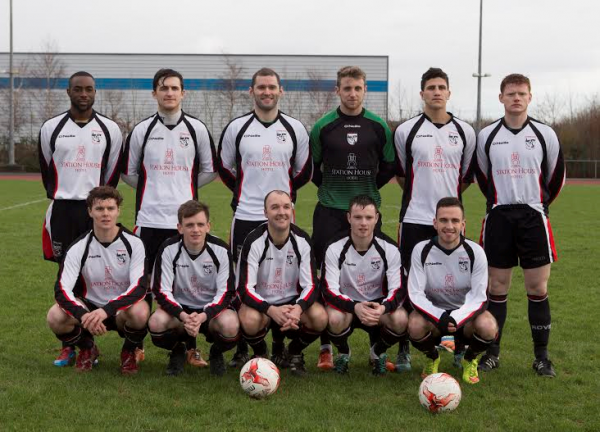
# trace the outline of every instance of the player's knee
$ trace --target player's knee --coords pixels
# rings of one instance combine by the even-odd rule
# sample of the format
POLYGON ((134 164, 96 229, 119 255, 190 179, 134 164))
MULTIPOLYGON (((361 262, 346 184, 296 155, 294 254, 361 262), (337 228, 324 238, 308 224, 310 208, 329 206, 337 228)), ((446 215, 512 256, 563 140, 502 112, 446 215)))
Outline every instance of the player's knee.
POLYGON ((157 309, 149 318, 148 323, 148 328, 150 332, 157 333, 163 332, 167 330, 169 326, 168 325, 172 317, 161 309, 157 309))
POLYGON ((418 312, 414 311, 409 315, 408 322, 408 327, 409 337, 412 339, 419 339, 423 338, 428 331, 427 322, 418 312))
POLYGON ((308 318, 307 327, 311 330, 316 332, 320 332, 324 331, 327 326, 328 322, 328 315, 323 306, 315 302, 306 312, 308 318))
POLYGON ((47 314, 47 323, 51 330, 55 332, 61 330, 68 322, 70 317, 55 303, 49 310, 47 314))
POLYGON ((487 339, 493 339, 496 335, 498 331, 498 326, 496 321, 494 317, 488 312, 483 312, 477 319, 475 323, 475 330, 482 338, 487 339))
POLYGON ((218 326, 218 332, 222 334, 224 337, 229 338, 235 337, 239 333, 240 327, 240 322, 237 315, 234 311, 229 310, 225 310, 216 318, 218 326))
POLYGON ((242 305, 239 312, 239 321, 243 331, 247 335, 255 335, 265 327, 268 320, 261 312, 245 305, 242 305))
POLYGON ((401 308, 401 307, 389 314, 389 322, 385 323, 387 327, 395 333, 399 334, 405 332, 408 326, 408 315, 405 309, 401 308))
POLYGON ((333 333, 340 333, 350 325, 351 319, 351 315, 328 307, 327 313, 328 317, 328 329, 333 333))
POLYGON ((149 308, 148 304, 144 301, 140 301, 129 308, 126 312, 126 320, 128 327, 138 329, 144 328, 147 325, 149 316, 149 308))

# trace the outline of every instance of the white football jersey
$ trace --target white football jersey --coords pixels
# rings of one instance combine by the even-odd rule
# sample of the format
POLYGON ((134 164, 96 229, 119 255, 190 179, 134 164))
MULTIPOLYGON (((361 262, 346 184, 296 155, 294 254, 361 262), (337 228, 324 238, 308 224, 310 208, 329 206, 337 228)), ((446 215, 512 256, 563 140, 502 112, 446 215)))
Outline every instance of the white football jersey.
POLYGON ((357 252, 349 235, 345 235, 337 240, 333 240, 328 246, 325 252, 325 258, 322 269, 321 280, 325 301, 334 308, 347 312, 353 312, 356 303, 368 301, 380 301, 385 307, 386 313, 394 310, 401 305, 405 296, 401 284, 401 265, 400 254, 397 244, 383 233, 375 233, 369 249, 363 254, 357 252))
POLYGON ((144 269, 145 255, 144 245, 140 239, 128 231, 121 227, 118 236, 108 245, 100 243, 91 231, 83 235, 70 246, 61 265, 55 287, 55 298, 59 306, 68 314, 80 320, 83 315, 88 312, 77 298, 81 298, 106 311, 109 316, 113 316, 120 310, 125 309, 144 298, 146 291, 146 278, 144 269), (75 285, 80 277, 83 284, 75 285))
POLYGON ((471 162, 476 148, 476 139, 474 130, 469 124, 453 116, 449 122, 441 126, 435 124, 423 113, 401 124, 395 131, 394 142, 399 161, 399 172, 405 179, 400 217, 400 222, 428 225, 433 224, 437 202, 443 197, 456 197, 460 199, 462 183, 472 182, 471 162))
POLYGON ((178 318, 183 306, 204 311, 209 319, 213 318, 228 306, 235 292, 235 276, 231 256, 226 243, 208 233, 205 240, 205 246, 199 255, 191 255, 185 247, 182 236, 177 236, 168 240, 161 246, 154 269, 153 280, 153 293, 160 307, 173 316, 178 318))
POLYGON ((119 162, 122 151, 122 134, 117 124, 108 118, 94 111, 89 121, 84 124, 75 122, 68 111, 48 120, 42 125, 39 136, 40 168, 44 185, 48 198, 66 200, 85 200, 91 189, 103 185, 117 186, 119 179, 119 162))
POLYGON ((283 246, 278 247, 273 244, 268 232, 267 222, 254 230, 246 237, 238 263, 238 294, 244 303, 263 313, 272 305, 279 305, 288 303, 293 301, 301 307, 303 311, 310 307, 317 297, 318 292, 315 263, 308 234, 291 223, 289 238, 283 246))
POLYGON ((416 310, 432 322, 437 323, 442 315, 448 311, 458 327, 462 326, 478 313, 484 311, 487 305, 488 267, 486 255, 482 248, 476 243, 461 237, 461 243, 453 250, 447 250, 438 245, 437 236, 433 239, 418 243, 413 250, 411 258, 411 266, 408 278, 408 292, 410 300, 416 310))
POLYGON ((124 175, 138 176, 136 199, 136 225, 142 227, 166 229, 175 229, 177 225, 177 211, 180 205, 189 200, 198 198, 198 173, 216 173, 214 142, 206 126, 199 120, 183 112, 177 124, 173 126, 165 126, 157 113, 137 124, 127 138, 125 149, 124 175))
POLYGON ((296 191, 311 179, 312 167, 308 134, 304 126, 296 119, 280 112, 273 123, 264 124, 251 112, 230 122, 222 133, 219 146, 219 172, 223 181, 233 192, 232 208, 234 209, 236 219, 252 221, 264 220, 263 201, 266 194, 276 189, 288 192, 295 202, 296 191))
POLYGON ((540 212, 547 214, 549 205, 558 195, 564 184, 566 175, 563 155, 556 133, 548 126, 531 118, 528 119, 520 130, 508 129, 503 118, 482 129, 478 137, 477 148, 478 182, 482 192, 487 196, 487 212, 498 205, 526 204, 540 212))

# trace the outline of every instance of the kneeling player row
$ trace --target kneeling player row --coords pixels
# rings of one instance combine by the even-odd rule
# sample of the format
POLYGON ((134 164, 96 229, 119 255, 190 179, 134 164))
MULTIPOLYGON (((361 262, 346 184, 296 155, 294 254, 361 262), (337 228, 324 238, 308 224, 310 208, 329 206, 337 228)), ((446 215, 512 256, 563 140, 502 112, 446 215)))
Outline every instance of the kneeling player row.
POLYGON ((121 372, 129 375, 138 371, 136 353, 149 329, 154 345, 171 351, 167 374, 179 375, 187 361, 198 366, 206 365, 195 349, 195 339, 200 332, 212 343, 209 360, 211 373, 222 376, 226 368, 223 353, 233 348, 240 337, 246 340, 257 357, 268 357, 268 350, 264 339, 269 329, 292 340, 278 362, 289 366, 293 375, 306 375, 302 351, 326 331, 338 351, 334 364, 337 373, 347 373, 350 359, 349 337, 354 328, 362 328, 370 334, 373 373, 380 376, 386 372, 387 348, 407 338, 428 357, 423 374, 437 373, 439 358, 435 347, 443 334, 456 334, 469 345, 462 362, 464 382, 478 383, 476 356, 488 346, 496 336, 497 324, 486 310, 487 262, 481 247, 463 238, 464 216, 460 200, 446 197, 439 202, 434 223, 438 236, 417 246, 413 253, 407 293, 415 310, 409 316, 403 306, 407 292, 401 283, 401 260, 397 244, 375 229, 379 216, 375 201, 365 195, 351 199, 348 212, 349 232, 341 233, 328 244, 319 282, 308 234, 292 223, 292 201, 286 192, 273 190, 264 198, 264 211, 267 222, 250 233, 244 243, 239 261, 236 280, 228 245, 210 234, 209 208, 200 202, 187 201, 178 210, 178 235, 166 241, 161 247, 154 268, 151 287, 159 307, 151 316, 148 304, 142 300, 146 294, 145 255, 142 241, 117 224, 122 196, 112 187, 98 187, 91 191, 86 202, 94 227, 69 247, 60 269, 55 289, 56 304, 48 312, 48 323, 58 338, 71 347, 80 348, 75 367, 80 371, 90 371, 99 354, 93 338, 115 329, 125 339, 121 356, 121 372))

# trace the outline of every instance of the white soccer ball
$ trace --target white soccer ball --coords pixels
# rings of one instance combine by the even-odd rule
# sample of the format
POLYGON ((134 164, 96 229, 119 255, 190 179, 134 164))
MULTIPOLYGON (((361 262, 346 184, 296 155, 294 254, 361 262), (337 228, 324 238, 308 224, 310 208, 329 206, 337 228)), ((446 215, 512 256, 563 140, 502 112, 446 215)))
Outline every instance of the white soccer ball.
POLYGON ((278 367, 274 363, 267 359, 263 358, 255 358, 247 362, 242 368, 240 372, 240 383, 243 390, 251 397, 257 399, 262 399, 274 393, 278 388, 280 380, 280 375, 278 367))
POLYGON ((422 382, 419 389, 419 398, 421 405, 429 411, 433 413, 447 412, 456 409, 460 402, 462 394, 459 383, 451 376, 445 373, 438 373, 427 376, 422 382))

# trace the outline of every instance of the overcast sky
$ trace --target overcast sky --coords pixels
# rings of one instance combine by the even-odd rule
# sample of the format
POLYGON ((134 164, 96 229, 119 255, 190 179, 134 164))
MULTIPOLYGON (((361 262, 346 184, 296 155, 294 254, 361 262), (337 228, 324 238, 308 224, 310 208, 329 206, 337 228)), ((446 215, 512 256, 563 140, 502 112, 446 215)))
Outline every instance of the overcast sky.
MULTIPOLYGON (((394 99, 399 83, 406 94, 414 96, 413 103, 417 107, 420 75, 430 66, 440 66, 449 73, 452 93, 450 110, 467 119, 475 117, 476 99, 476 79, 471 76, 477 69, 479 0, 373 0, 317 1, 253 0, 181 1, 129 0, 13 0, 14 50, 18 52, 40 51, 49 40, 62 52, 127 53, 182 53, 388 55, 390 60, 390 97, 394 99)), ((592 0, 484 0, 483 71, 493 76, 483 80, 482 102, 484 115, 498 117, 503 113, 497 97, 501 78, 511 72, 522 72, 532 78, 534 103, 554 94, 580 103, 594 96, 600 97, 600 2, 592 0)), ((0 0, 0 51, 9 51, 9 0, 0 0)))

